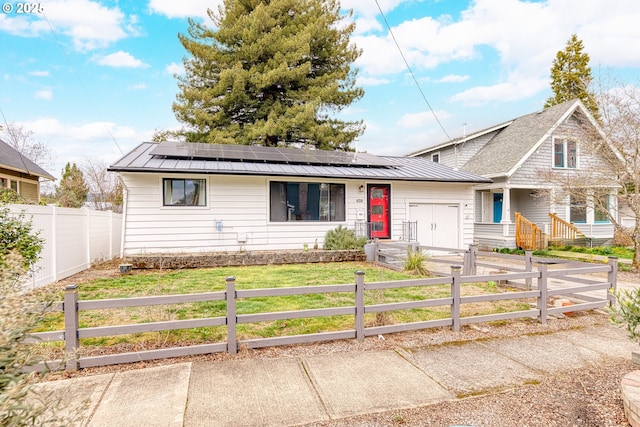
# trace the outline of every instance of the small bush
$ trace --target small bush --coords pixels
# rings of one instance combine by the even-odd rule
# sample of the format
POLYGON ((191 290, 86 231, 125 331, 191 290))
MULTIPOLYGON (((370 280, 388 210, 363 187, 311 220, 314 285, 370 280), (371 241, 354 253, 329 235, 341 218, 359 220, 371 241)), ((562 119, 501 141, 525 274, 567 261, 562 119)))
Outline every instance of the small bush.
POLYGON ((354 230, 347 229, 341 225, 334 229, 327 231, 324 241, 324 250, 362 250, 368 239, 365 237, 357 237, 354 230))
POLYGON ((5 188, 0 188, 0 203, 24 204, 28 203, 22 196, 11 189, 5 188))
POLYGON ((615 324, 625 327, 628 333, 629 338, 640 343, 640 288, 622 289, 615 293, 616 303, 610 309, 611 321, 615 324))
POLYGON ((423 251, 410 251, 405 262, 404 266, 404 270, 411 273, 424 276, 430 274, 424 265, 428 258, 428 255, 423 251))
POLYGON ((615 251, 613 250, 615 249, 610 246, 602 246, 598 247, 594 247, 591 251, 592 254, 603 255, 613 255, 615 251))
POLYGON ((6 256, 13 250, 17 251, 22 258, 27 268, 37 261, 40 252, 43 246, 43 241, 39 236, 39 232, 32 231, 32 220, 26 220, 23 212, 17 215, 12 214, 8 207, 0 204, 0 266, 4 265, 6 256))
POLYGON ((25 372, 25 368, 35 364, 41 360, 27 342, 31 331, 43 318, 56 299, 56 288, 28 292, 24 292, 23 284, 30 265, 36 261, 42 248, 42 241, 32 229, 32 222, 24 220, 24 215, 12 215, 7 207, 0 204, 0 425, 14 427, 43 425, 52 426, 64 426, 72 424, 69 419, 58 415, 61 402, 54 397, 38 394, 31 386, 37 379, 37 374, 25 372))

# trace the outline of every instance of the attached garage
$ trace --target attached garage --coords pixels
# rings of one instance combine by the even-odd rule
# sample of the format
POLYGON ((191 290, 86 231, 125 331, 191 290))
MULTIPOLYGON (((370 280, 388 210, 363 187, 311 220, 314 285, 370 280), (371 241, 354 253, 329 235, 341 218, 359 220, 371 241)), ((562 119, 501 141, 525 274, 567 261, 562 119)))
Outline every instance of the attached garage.
POLYGON ((448 203, 414 203, 409 205, 409 221, 416 222, 417 239, 421 245, 448 248, 459 248, 461 243, 461 233, 462 219, 460 216, 460 205, 448 203))
POLYGON ((300 249, 322 244, 327 231, 340 226, 359 230, 372 239, 407 240, 405 224, 410 221, 418 222, 419 244, 461 248, 473 242, 473 185, 492 181, 421 158, 378 156, 365 153, 330 152, 316 150, 174 142, 148 143, 140 145, 108 168, 119 173, 125 186, 122 250, 123 256, 144 253, 182 253, 300 249))

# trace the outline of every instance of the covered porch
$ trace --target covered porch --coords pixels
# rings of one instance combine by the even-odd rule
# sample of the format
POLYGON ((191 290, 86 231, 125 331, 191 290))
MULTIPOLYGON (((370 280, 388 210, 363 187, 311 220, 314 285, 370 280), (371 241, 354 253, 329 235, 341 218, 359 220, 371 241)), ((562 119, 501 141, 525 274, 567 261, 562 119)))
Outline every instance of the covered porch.
POLYGON ((592 208, 584 207, 584 223, 573 223, 567 220, 574 212, 575 207, 569 203, 563 204, 553 203, 552 191, 545 191, 535 188, 517 188, 505 186, 495 186, 477 190, 475 199, 476 205, 476 216, 474 224, 474 241, 481 249, 488 250, 499 248, 545 249, 550 245, 566 244, 575 245, 598 245, 605 244, 613 238, 613 225, 607 221, 597 221, 592 208))

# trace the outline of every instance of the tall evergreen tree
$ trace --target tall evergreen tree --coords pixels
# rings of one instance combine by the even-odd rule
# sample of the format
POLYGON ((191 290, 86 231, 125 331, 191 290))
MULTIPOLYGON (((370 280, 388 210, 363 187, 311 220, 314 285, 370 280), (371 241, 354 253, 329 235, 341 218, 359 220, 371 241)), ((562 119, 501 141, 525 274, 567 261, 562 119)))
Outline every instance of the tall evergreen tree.
POLYGON ((87 199, 89 188, 86 182, 85 182, 83 173, 74 162, 73 164, 67 163, 63 171, 60 186, 56 188, 56 200, 61 206, 66 207, 79 208, 83 206, 87 199))
POLYGON ((337 119, 335 114, 363 96, 363 90, 355 86, 356 69, 350 66, 362 52, 349 42, 355 23, 344 24, 338 0, 225 0, 218 12, 208 11, 216 30, 190 20, 188 35, 180 34, 179 39, 191 56, 184 59, 185 75, 178 78, 180 90, 173 108, 178 120, 185 124, 184 134, 186 141, 274 146, 312 145, 320 149, 334 149, 349 150, 349 144, 364 131, 363 121, 348 122, 337 119))
POLYGON ((591 73, 591 69, 589 65, 590 58, 588 54, 583 52, 584 47, 582 41, 578 39, 577 35, 574 33, 568 41, 564 50, 558 51, 551 68, 551 88, 554 95, 547 100, 544 106, 545 108, 565 102, 576 98, 581 100, 584 104, 597 119, 598 115, 598 107, 593 95, 589 90, 589 86, 593 79, 591 73))

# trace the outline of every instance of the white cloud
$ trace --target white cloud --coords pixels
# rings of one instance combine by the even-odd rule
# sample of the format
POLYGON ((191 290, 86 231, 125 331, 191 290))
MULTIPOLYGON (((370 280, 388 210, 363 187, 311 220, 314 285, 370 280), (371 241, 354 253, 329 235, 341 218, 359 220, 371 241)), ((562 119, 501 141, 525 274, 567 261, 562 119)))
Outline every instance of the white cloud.
POLYGON ((142 141, 150 139, 152 132, 141 131, 129 126, 124 126, 111 122, 93 122, 80 124, 70 123, 64 123, 54 118, 43 118, 30 121, 16 122, 33 132, 35 139, 44 143, 50 148, 55 160, 54 169, 49 171, 55 176, 60 177, 60 173, 67 162, 75 163, 79 165, 85 161, 87 157, 96 157, 110 164, 135 147, 142 141))
POLYGON ((128 17, 117 7, 110 8, 96 1, 86 0, 52 0, 44 4, 46 17, 49 23, 39 14, 21 15, 10 15, 0 14, 0 30, 15 35, 27 37, 35 37, 51 32, 50 23, 56 33, 65 35, 72 39, 75 49, 81 51, 87 51, 106 46, 125 38, 138 32, 136 28, 137 17, 133 16, 128 17))
POLYGON ((151 12, 167 16, 169 18, 178 18, 195 17, 208 18, 207 9, 211 9, 217 11, 218 6, 222 4, 222 0, 216 0, 212 1, 206 0, 183 0, 179 1, 171 0, 150 0, 149 4, 149 8, 151 12))
POLYGON ((430 111, 423 111, 423 112, 404 114, 397 123, 400 125, 408 128, 423 127, 437 122, 435 115, 441 121, 451 117, 451 114, 445 111, 436 111, 435 114, 430 111))
MULTIPOLYGON (((600 0, 555 0, 537 1, 507 0, 475 0, 455 19, 448 15, 434 16, 418 16, 393 26, 392 31, 413 71, 422 79, 420 74, 446 64, 475 67, 484 56, 497 56, 498 60, 487 71, 494 83, 468 90, 455 96, 452 100, 472 104, 489 102, 500 98, 513 100, 526 97, 548 88, 549 69, 557 51, 561 50, 572 33, 577 33, 591 59, 592 67, 640 66, 640 56, 630 54, 630 46, 640 45, 640 32, 635 30, 640 19, 640 3, 636 0, 620 0, 603 7, 600 0)), ((362 27, 369 33, 353 35, 352 40, 364 53, 355 63, 368 78, 380 78, 404 72, 406 68, 393 39, 385 28, 377 28, 371 22, 362 27)), ((374 2, 359 0, 348 0, 342 5, 356 9, 356 20, 376 19, 382 22, 374 2)), ((467 73, 462 72, 459 76, 452 75, 433 82, 462 82, 467 73)), ((400 1, 389 0, 384 7, 389 11, 398 6, 400 1)))
POLYGON ((439 79, 435 80, 435 82, 440 83, 458 83, 463 82, 469 80, 470 76, 468 75, 456 75, 452 74, 443 77, 439 79))
POLYGON ((184 74, 185 71, 184 66, 182 63, 178 64, 178 63, 173 62, 171 63, 165 67, 165 71, 170 74, 173 75, 177 74, 179 75, 184 74))
POLYGON ((96 62, 100 65, 112 67, 118 67, 135 68, 148 67, 148 65, 131 55, 129 52, 119 51, 99 58, 95 58, 96 62))
POLYGON ((48 89, 46 89, 35 92, 34 97, 37 99, 49 100, 53 99, 53 94, 52 90, 48 89))
POLYGON ((45 70, 41 71, 36 70, 28 73, 30 75, 38 77, 46 77, 50 76, 50 72, 45 70))
POLYGON ((129 88, 131 90, 138 91, 147 89, 147 85, 144 83, 137 83, 139 84, 130 85, 129 88))
POLYGON ((375 86, 387 84, 391 81, 388 79, 369 77, 360 77, 358 78, 357 79, 357 85, 360 86, 375 86))
POLYGON ((507 102, 520 100, 534 95, 549 87, 548 78, 526 78, 521 76, 519 77, 509 78, 508 81, 495 84, 491 86, 480 86, 469 89, 455 95, 450 99, 455 102, 460 102, 465 105, 474 106, 478 106, 495 102, 507 102))

